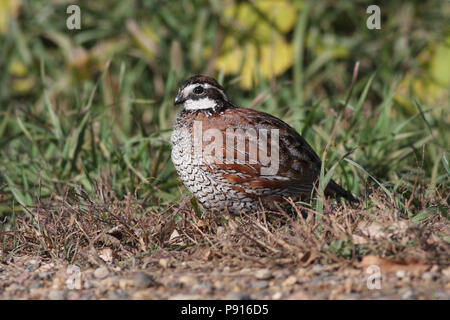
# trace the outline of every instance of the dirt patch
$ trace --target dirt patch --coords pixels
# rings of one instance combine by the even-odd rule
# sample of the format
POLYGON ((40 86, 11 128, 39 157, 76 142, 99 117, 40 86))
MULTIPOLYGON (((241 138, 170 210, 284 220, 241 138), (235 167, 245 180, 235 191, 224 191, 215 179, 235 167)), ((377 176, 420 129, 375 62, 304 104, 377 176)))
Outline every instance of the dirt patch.
POLYGON ((448 241, 450 226, 447 219, 436 214, 419 223, 403 217, 393 203, 375 194, 371 205, 363 204, 351 209, 344 204, 325 204, 323 212, 319 213, 305 207, 295 206, 293 214, 288 214, 282 209, 273 212, 263 211, 248 216, 234 217, 225 216, 203 217, 185 201, 175 207, 167 207, 164 213, 149 210, 134 198, 120 200, 101 196, 108 193, 102 191, 94 200, 83 194, 34 207, 18 218, 9 230, 2 230, 3 244, 0 254, 0 299, 450 299, 450 247, 448 241))
POLYGON ((335 264, 326 265, 316 264, 306 267, 291 266, 286 268, 229 267, 215 261, 207 261, 189 258, 189 254, 181 253, 154 261, 149 259, 135 268, 121 268, 119 263, 96 268, 86 267, 79 268, 64 261, 51 261, 29 257, 16 257, 12 262, 0 264, 0 299, 450 299, 450 267, 443 269, 437 265, 431 266, 427 272, 418 273, 402 270, 381 275, 379 288, 373 285, 377 284, 369 278, 371 274, 357 268, 335 264))

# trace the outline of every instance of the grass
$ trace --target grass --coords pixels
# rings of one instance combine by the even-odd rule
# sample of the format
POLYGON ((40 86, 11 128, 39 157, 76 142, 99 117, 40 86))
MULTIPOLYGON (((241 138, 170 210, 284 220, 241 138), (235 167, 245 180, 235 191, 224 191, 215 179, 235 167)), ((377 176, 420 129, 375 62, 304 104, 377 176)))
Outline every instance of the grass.
POLYGON ((236 105, 250 106, 282 118, 298 130, 324 159, 328 172, 324 179, 332 178, 364 200, 357 209, 331 203, 320 197, 304 208, 309 218, 287 216, 282 211, 237 218, 222 217, 218 220, 201 216, 195 202, 181 201, 188 194, 179 181, 170 159, 169 137, 176 111, 173 101, 178 85, 189 75, 203 72, 213 61, 201 55, 208 48, 214 50, 215 36, 220 33, 232 34, 243 41, 254 41, 252 34, 240 33, 222 21, 220 1, 183 1, 176 3, 161 1, 136 1, 132 4, 114 1, 81 2, 83 27, 78 31, 65 30, 65 4, 48 1, 24 1, 19 16, 12 18, 7 33, 0 35, 0 69, 5 70, 0 76, 0 215, 1 259, 25 252, 62 258, 72 262, 82 260, 85 247, 119 246, 125 260, 129 253, 149 255, 156 250, 182 250, 188 247, 208 245, 219 256, 238 257, 254 262, 264 257, 275 263, 309 259, 305 254, 329 262, 356 260, 369 253, 392 257, 400 256, 416 246, 425 260, 440 261, 448 254, 448 196, 449 184, 448 147, 449 101, 431 103, 419 92, 409 91, 406 105, 399 102, 398 96, 403 78, 409 74, 419 75, 428 71, 419 61, 417 56, 431 44, 444 41, 445 8, 440 12, 441 2, 397 4, 385 4, 381 32, 365 29, 365 1, 352 7, 346 1, 333 4, 324 1, 301 10, 294 29, 285 37, 294 44, 295 59, 289 71, 272 80, 261 76, 251 91, 239 87, 238 76, 215 72, 236 105), (426 233, 404 233, 399 238, 356 244, 352 236, 365 220, 386 223, 405 219, 426 233), (352 86, 353 70, 356 61, 360 62, 358 77, 352 86), (181 234, 179 242, 168 240, 175 229, 181 234), (431 234, 437 237, 433 246, 424 241, 431 234), (148 32, 158 35, 153 42, 148 32), (221 238, 218 227, 226 228, 221 238), (393 12, 405 12, 401 19, 393 12))

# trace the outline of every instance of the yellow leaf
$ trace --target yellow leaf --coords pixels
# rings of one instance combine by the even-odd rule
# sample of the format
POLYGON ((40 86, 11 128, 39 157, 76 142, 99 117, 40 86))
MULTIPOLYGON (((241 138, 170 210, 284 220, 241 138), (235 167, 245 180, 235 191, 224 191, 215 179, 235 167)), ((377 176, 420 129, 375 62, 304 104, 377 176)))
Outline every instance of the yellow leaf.
POLYGON ((216 69, 226 74, 233 74, 241 72, 240 85, 243 89, 251 89, 252 85, 258 81, 257 75, 259 71, 264 78, 271 78, 285 72, 293 63, 293 45, 285 41, 282 35, 287 33, 294 27, 297 17, 297 9, 287 0, 256 0, 252 3, 246 2, 227 1, 224 6, 223 23, 228 24, 238 32, 251 34, 251 43, 247 43, 241 46, 237 43, 235 33, 231 36, 226 36, 216 63, 216 69))
POLYGON ((430 73, 434 80, 443 86, 449 88, 450 86, 450 46, 446 46, 445 44, 441 44, 436 47, 434 55, 431 61, 430 68, 430 73))
POLYGON ((288 1, 284 0, 273 1, 275 0, 256 0, 253 7, 250 3, 244 2, 237 5, 233 2, 228 2, 224 11, 224 21, 240 31, 248 32, 252 32, 252 37, 260 41, 269 41, 273 32, 280 32, 284 34, 288 33, 294 26, 297 18, 296 8, 288 1))
POLYGON ((234 14, 237 14, 236 18, 237 20, 240 24, 248 29, 258 22, 258 16, 248 3, 243 2, 236 7, 235 7, 237 11, 230 11, 234 14))
POLYGON ((297 18, 297 14, 295 9, 289 1, 281 0, 277 1, 271 0, 259 0, 255 2, 255 6, 269 18, 278 28, 282 33, 287 33, 292 29, 295 24, 297 18))
POLYGON ((11 17, 17 17, 19 12, 19 9, 21 4, 21 0, 0 0, 0 34, 6 34, 8 31, 9 21, 11 17))
POLYGON ((224 72, 224 74, 233 74, 238 72, 242 62, 243 54, 241 48, 239 48, 235 39, 231 36, 227 36, 224 40, 223 48, 224 54, 218 57, 216 61, 216 68, 224 72))
POLYGON ((249 44, 246 46, 246 50, 245 61, 242 70, 240 84, 243 89, 251 89, 253 84, 253 79, 257 80, 256 79, 256 71, 257 51, 256 46, 253 44, 249 44))
POLYGON ((28 70, 26 66, 19 60, 14 58, 11 62, 10 66, 9 67, 10 73, 14 76, 19 76, 17 77, 25 76, 28 72, 28 70))
MULTIPOLYGON (((423 76, 416 76, 409 72, 404 78, 399 85, 397 92, 394 99, 401 105, 411 114, 417 112, 417 110, 411 99, 412 95, 417 98, 419 102, 431 106, 436 106, 443 105, 448 102, 450 98, 448 93, 448 89, 439 85, 429 77, 423 76)), ((437 111, 433 114, 437 115, 441 111, 437 111)))
POLYGON ((35 83, 34 78, 30 77, 26 77, 28 78, 23 78, 15 79, 13 80, 12 87, 13 92, 18 93, 25 93, 29 91, 34 87, 35 83))
POLYGON ((294 52, 292 44, 287 43, 284 39, 280 37, 276 37, 273 41, 269 43, 262 46, 260 62, 259 64, 261 73, 267 78, 271 78, 284 72, 292 65, 294 52))
MULTIPOLYGON (((449 93, 450 79, 450 75, 448 71, 450 68, 450 47, 443 43, 439 44, 431 44, 424 48, 420 54, 416 58, 421 68, 420 72, 411 71, 407 73, 399 85, 397 92, 394 99, 410 113, 417 112, 416 108, 412 102, 411 95, 417 98, 419 102, 431 106, 440 106, 446 104, 450 99, 449 93)), ((432 112, 436 115, 440 114, 440 110, 432 112)))

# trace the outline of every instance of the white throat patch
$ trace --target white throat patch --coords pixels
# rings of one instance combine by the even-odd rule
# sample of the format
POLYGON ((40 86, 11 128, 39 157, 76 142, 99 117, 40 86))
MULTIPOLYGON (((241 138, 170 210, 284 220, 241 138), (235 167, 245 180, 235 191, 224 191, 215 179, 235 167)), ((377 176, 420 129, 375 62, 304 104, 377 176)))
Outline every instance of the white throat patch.
POLYGON ((198 110, 213 109, 216 107, 216 103, 214 100, 207 97, 206 97, 196 100, 188 99, 190 100, 185 101, 183 107, 187 110, 198 110))

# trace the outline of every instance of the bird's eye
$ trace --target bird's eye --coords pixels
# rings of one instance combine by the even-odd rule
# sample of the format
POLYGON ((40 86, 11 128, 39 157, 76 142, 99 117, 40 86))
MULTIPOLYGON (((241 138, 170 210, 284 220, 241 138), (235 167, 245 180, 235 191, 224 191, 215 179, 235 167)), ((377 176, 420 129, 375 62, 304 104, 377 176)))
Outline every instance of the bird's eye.
POLYGON ((196 94, 202 94, 204 91, 203 87, 199 86, 198 86, 194 88, 193 92, 196 94))

